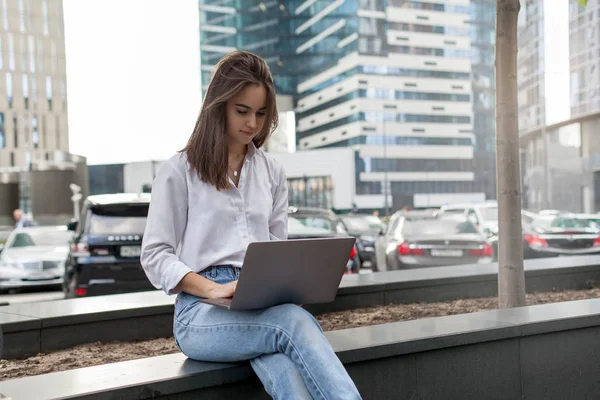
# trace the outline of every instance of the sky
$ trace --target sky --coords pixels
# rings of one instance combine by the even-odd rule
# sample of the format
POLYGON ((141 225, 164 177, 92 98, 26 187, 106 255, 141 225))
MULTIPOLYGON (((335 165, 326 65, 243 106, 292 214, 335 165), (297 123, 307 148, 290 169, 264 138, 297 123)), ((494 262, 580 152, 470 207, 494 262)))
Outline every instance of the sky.
POLYGON ((86 156, 90 165, 166 159, 185 146, 194 126, 201 105, 197 0, 64 0, 64 6, 70 148, 71 153, 86 156))

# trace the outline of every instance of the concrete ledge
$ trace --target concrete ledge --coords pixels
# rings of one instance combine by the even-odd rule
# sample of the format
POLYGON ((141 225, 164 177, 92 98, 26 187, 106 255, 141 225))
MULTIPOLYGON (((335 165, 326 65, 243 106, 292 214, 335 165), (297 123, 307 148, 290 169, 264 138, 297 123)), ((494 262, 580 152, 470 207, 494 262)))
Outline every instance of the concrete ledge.
MULTIPOLYGON (((364 399, 410 398, 429 399, 545 399, 575 400, 596 398, 600 392, 600 313, 600 299, 593 299, 418 320, 329 332, 326 336, 355 381, 364 399)), ((181 354, 168 355, 0 382, 0 392, 14 400, 87 399, 189 399, 193 398, 214 399, 226 398, 268 399, 247 363, 233 364, 206 363, 190 360, 181 354)))
MULTIPOLYGON (((171 335, 173 314, 174 296, 167 296, 159 291, 144 292, 14 305, 0 307, 0 324, 4 332, 4 358, 22 358, 38 353, 71 347, 80 344, 96 341, 125 340, 138 340, 171 335)), ((368 306, 404 303, 444 301, 457 299, 493 296, 497 296, 497 264, 476 264, 462 266, 427 268, 344 276, 336 300, 332 303, 307 306, 307 310, 315 314, 368 306)), ((525 261, 527 291, 549 291, 557 289, 582 289, 592 281, 600 282, 600 256, 580 256, 530 260, 525 261)))

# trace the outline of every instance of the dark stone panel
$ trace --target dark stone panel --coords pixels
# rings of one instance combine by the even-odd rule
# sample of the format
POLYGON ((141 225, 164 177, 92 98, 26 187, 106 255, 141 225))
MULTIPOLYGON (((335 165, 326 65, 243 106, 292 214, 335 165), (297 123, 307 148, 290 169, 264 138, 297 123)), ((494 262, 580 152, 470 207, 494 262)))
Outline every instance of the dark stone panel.
POLYGON ((589 328, 550 333, 525 337, 521 339, 520 344, 523 391, 524 398, 530 400, 577 400, 596 399, 600 398, 600 326, 589 328))
POLYGON ((43 328, 41 334, 41 348, 43 352, 54 350, 69 348, 80 344, 101 341, 138 340, 160 337, 168 337, 172 336, 173 328, 173 318, 172 314, 164 314, 162 315, 154 315, 123 319, 119 319, 43 328))
POLYGON ((490 400, 512 400, 521 398, 521 390, 519 360, 519 339, 511 339, 450 348, 422 353, 417 355, 417 365, 418 399, 423 400, 437 399, 452 400, 483 399, 490 400))
POLYGON ((41 352, 41 348, 40 329, 35 330, 31 330, 6 333, 3 334, 3 359, 20 359, 35 355, 41 352))

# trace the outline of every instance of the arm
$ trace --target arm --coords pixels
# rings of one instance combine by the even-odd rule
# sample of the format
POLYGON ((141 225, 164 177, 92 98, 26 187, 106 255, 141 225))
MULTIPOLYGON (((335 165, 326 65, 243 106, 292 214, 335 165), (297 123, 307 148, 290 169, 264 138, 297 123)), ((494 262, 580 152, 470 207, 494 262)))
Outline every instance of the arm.
POLYGON ((282 165, 278 165, 276 180, 276 186, 273 197, 273 207, 269 223, 270 240, 286 240, 288 236, 287 228, 288 214, 288 189, 286 176, 282 165))
POLYGON ((181 241, 187 223, 188 201, 187 184, 184 176, 168 162, 159 171, 153 183, 151 201, 142 246, 141 263, 149 280, 155 287, 163 290, 168 294, 175 294, 182 291, 201 297, 211 298, 220 297, 227 297, 233 294, 236 285, 221 285, 213 282, 195 273, 186 265, 182 262, 176 254, 176 250, 181 241))

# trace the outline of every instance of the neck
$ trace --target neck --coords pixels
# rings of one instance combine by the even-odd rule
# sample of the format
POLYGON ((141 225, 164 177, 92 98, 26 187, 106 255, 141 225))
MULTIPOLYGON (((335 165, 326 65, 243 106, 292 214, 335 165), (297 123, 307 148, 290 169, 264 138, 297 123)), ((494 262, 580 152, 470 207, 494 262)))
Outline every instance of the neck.
POLYGON ((247 145, 233 144, 229 143, 228 150, 228 156, 230 160, 234 160, 238 161, 244 157, 246 155, 247 151, 247 145))

